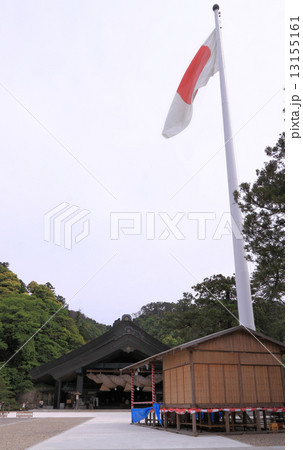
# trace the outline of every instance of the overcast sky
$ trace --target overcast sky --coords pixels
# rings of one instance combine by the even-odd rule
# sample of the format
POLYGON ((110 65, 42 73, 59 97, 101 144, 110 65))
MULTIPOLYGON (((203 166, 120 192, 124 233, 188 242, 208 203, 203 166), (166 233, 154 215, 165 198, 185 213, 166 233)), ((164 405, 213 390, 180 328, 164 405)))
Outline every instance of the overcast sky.
MULTIPOLYGON (((229 209, 219 82, 219 73, 195 96, 193 121, 183 133, 167 141, 161 134, 167 113, 179 83, 192 58, 214 28, 213 1, 179 0, 45 1, 1 1, 0 55, 1 65, 0 85, 1 197, 1 260, 10 262, 10 268, 25 282, 52 283, 58 293, 66 298, 71 309, 77 309, 100 322, 110 324, 124 313, 134 313, 150 301, 176 301, 196 283, 215 274, 233 275, 234 271, 231 236, 226 222, 229 209), (73 206, 77 206, 75 224, 71 227, 72 245, 68 248, 64 215, 60 212, 53 216, 56 207, 63 204, 71 215, 73 206), (197 221, 188 219, 197 213, 209 213, 203 240, 197 236, 197 221), (179 220, 175 233, 168 231, 165 222, 169 216, 179 220)), ((227 80, 239 182, 253 182, 256 177, 255 170, 264 166, 266 146, 273 146, 284 129, 284 3, 280 0, 220 0, 222 28, 227 80)))

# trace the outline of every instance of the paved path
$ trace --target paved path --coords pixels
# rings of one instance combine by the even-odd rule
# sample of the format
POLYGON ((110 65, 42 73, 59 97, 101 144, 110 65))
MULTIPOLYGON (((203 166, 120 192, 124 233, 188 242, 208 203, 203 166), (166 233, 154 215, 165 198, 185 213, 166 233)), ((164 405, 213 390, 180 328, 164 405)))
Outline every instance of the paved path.
POLYGON ((130 415, 129 411, 125 412, 109 411, 96 413, 92 412, 71 412, 39 412, 35 413, 35 417, 73 417, 92 417, 86 422, 68 430, 27 449, 30 450, 63 450, 67 449, 74 450, 88 450, 92 449, 101 450, 132 450, 143 449, 147 450, 178 449, 213 449, 231 449, 244 450, 249 449, 284 450, 285 446, 265 447, 255 447, 224 437, 213 434, 206 434, 196 437, 150 429, 134 425, 130 425, 130 415))

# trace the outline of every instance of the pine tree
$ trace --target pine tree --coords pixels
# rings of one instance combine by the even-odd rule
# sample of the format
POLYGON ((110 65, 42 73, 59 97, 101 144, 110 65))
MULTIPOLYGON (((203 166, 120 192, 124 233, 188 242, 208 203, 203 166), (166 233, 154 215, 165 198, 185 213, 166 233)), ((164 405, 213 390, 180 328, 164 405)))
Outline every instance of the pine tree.
POLYGON ((285 224, 285 166, 284 162, 285 154, 285 136, 283 132, 275 147, 267 147, 265 153, 270 159, 261 170, 256 171, 257 179, 253 184, 247 183, 242 183, 238 192, 235 192, 235 199, 239 205, 244 216, 243 233, 248 254, 247 259, 256 265, 252 277, 252 285, 254 296, 263 300, 283 302, 285 277, 285 236, 284 232, 285 224))

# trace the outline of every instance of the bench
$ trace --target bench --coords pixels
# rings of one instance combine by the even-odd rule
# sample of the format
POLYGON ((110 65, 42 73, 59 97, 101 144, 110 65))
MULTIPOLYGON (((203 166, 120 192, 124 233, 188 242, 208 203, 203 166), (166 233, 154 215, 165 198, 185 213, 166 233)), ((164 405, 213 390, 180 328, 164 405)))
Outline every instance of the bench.
POLYGON ((17 411, 16 414, 16 418, 32 418, 33 416, 33 412, 31 411, 17 411))

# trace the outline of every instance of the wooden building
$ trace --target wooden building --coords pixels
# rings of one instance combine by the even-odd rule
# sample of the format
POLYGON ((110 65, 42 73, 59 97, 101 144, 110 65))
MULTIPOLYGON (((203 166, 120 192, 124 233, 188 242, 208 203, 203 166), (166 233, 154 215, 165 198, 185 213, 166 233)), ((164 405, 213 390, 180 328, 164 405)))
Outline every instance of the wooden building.
POLYGON ((162 411, 172 411, 181 412, 190 410, 196 412, 216 410, 217 411, 227 411, 251 409, 258 410, 284 408, 284 375, 282 359, 284 352, 284 345, 260 333, 248 329, 242 326, 238 326, 227 330, 212 334, 165 351, 134 364, 122 370, 122 372, 137 370, 147 364, 159 371, 161 364, 163 373, 163 404, 162 411))
MULTIPOLYGON (((168 349, 168 347, 147 333, 132 321, 130 315, 124 315, 121 320, 116 321, 109 331, 85 345, 59 358, 33 369, 30 373, 37 383, 43 383, 45 387, 45 395, 40 395, 46 405, 56 408, 71 407, 75 402, 79 408, 94 407, 98 408, 129 407, 131 398, 130 389, 130 376, 129 384, 125 378, 120 376, 120 369, 133 363, 168 349), (50 401, 49 388, 53 388, 54 395, 50 401)), ((146 399, 151 386, 150 381, 150 388, 141 383, 136 392, 137 399, 142 401, 146 399)))

